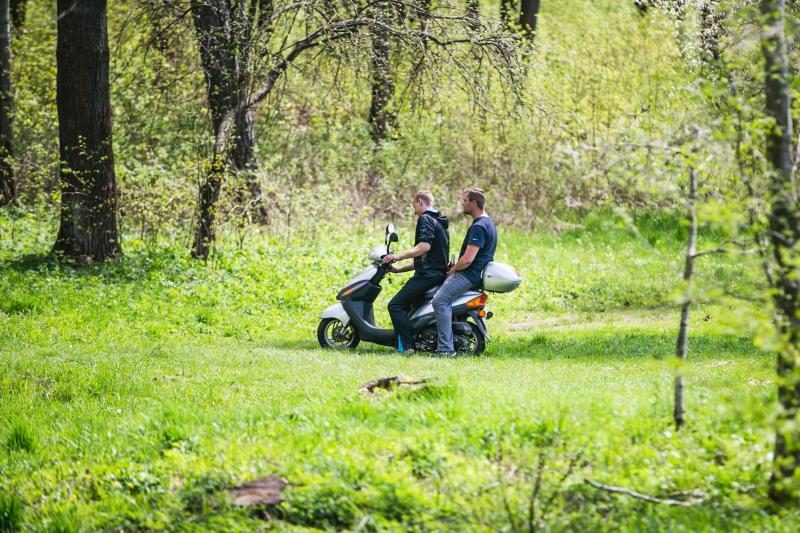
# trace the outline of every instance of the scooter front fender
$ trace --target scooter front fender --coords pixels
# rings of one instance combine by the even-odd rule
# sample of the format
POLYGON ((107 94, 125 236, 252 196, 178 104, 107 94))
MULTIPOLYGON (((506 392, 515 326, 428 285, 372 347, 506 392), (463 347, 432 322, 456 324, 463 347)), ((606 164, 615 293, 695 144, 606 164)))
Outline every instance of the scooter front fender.
POLYGON ((343 325, 347 325, 350 320, 341 303, 337 303, 330 306, 323 311, 320 316, 321 319, 332 318, 338 319, 343 325))

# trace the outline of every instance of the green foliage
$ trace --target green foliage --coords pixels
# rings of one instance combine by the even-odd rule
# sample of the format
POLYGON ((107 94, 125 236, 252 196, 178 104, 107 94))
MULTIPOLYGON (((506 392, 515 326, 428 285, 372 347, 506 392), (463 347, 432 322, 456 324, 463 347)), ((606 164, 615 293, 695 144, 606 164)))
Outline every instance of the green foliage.
MULTIPOLYGON (((534 51, 527 55, 518 79, 521 101, 511 98, 507 80, 487 71, 474 72, 481 85, 466 83, 447 62, 417 79, 410 74, 414 68, 399 50, 395 53, 397 132, 378 152, 374 151, 365 120, 370 101, 367 46, 329 47, 328 53, 303 55, 256 115, 259 168, 257 174, 273 230, 288 233, 310 227, 335 209, 370 214, 399 213, 411 191, 425 187, 445 199, 464 186, 478 183, 490 192, 495 217, 528 228, 564 211, 615 202, 633 205, 672 205, 681 174, 668 164, 672 158, 662 150, 641 147, 673 144, 683 126, 707 118, 703 95, 694 84, 696 76, 680 46, 692 37, 679 35, 674 19, 658 11, 641 18, 631 3, 580 0, 570 5, 543 3, 534 51)), ((190 16, 176 19, 154 3, 115 2, 109 9, 115 161, 120 190, 121 224, 125 231, 151 241, 164 234, 184 239, 196 208, 197 191, 211 153, 212 140, 203 77, 190 16)), ((53 207, 58 199, 54 47, 55 31, 48 6, 30 6, 25 32, 16 37, 13 64, 16 87, 18 145, 26 147, 18 165, 24 205, 53 207)), ((225 185, 218 213, 223 228, 251 237, 245 178, 231 175, 225 185)), ((483 6, 488 18, 496 14, 497 6, 483 6)), ((256 62, 255 70, 267 68, 269 62, 256 62)), ((279 43, 285 38, 278 30, 272 38, 279 43)), ((455 202, 449 199, 441 204, 449 211, 455 202)), ((452 59, 470 56, 463 48, 452 59)))
MULTIPOLYGON (((698 62, 694 18, 679 21, 657 9, 641 17, 629 1, 544 2, 535 43, 520 78, 522 101, 508 99, 504 80, 476 71, 489 90, 475 98, 448 69, 429 73, 422 91, 399 93, 411 66, 397 58, 399 131, 376 152, 364 123, 370 95, 363 51, 303 56, 256 115, 260 181, 270 216, 266 227, 251 225, 243 176, 229 176, 219 208, 220 236, 207 265, 188 258, 198 186, 205 175, 211 147, 210 124, 190 16, 178 24, 125 1, 110 5, 116 164, 126 257, 109 265, 60 265, 49 256, 57 223, 58 175, 53 6, 30 4, 28 25, 14 42, 16 164, 23 207, 0 211, 0 413, 4 451, 0 455, 0 530, 244 530, 298 528, 385 530, 510 530, 532 526, 556 530, 795 530, 800 520, 796 509, 769 515, 764 509, 772 446, 773 358, 774 339, 761 333, 768 317, 757 256, 718 253, 697 259, 689 357, 681 368, 687 383, 688 426, 677 434, 670 424, 675 332, 686 227, 682 204, 689 164, 701 173, 701 250, 732 245, 750 228, 751 194, 763 189, 763 136, 757 30, 746 10, 732 10, 731 52, 724 61, 735 77, 698 62), (486 357, 451 360, 404 358, 365 343, 355 353, 321 351, 313 339, 318 317, 342 285, 365 265, 365 251, 382 239, 382 225, 391 220, 401 229, 401 249, 411 246, 410 193, 425 187, 452 218, 456 246, 467 225, 457 214, 458 189, 475 183, 489 190, 490 212, 501 227, 498 259, 515 265, 525 278, 519 291, 489 298, 491 339, 486 357), (290 479, 283 504, 265 512, 232 507, 225 489, 271 472, 290 479), (659 496, 699 489, 707 495, 703 505, 675 510, 597 491, 582 483, 585 477, 659 496), (355 392, 367 380, 400 373, 432 379, 425 387, 364 399, 355 392), (535 484, 537 518, 528 524, 535 484)), ((384 305, 403 279, 392 277, 376 307, 378 324, 389 324, 384 305)))

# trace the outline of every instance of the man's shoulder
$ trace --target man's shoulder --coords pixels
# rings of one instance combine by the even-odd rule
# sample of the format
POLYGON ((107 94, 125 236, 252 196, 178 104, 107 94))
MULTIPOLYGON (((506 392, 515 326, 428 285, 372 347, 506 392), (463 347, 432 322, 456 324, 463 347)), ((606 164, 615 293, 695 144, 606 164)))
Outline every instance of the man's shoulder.
POLYGON ((447 231, 447 227, 437 218, 437 213, 433 213, 429 211, 427 211, 420 215, 419 220, 420 223, 432 226, 433 227, 441 227, 445 231, 447 231))
POLYGON ((488 231, 493 233, 496 232, 496 227, 492 219, 488 216, 480 217, 480 226, 488 231))
POLYGON ((425 212, 420 215, 417 222, 419 226, 434 226, 435 222, 434 218, 429 213, 425 212))
POLYGON ((417 226, 431 225, 433 223, 433 219, 429 213, 425 212, 420 215, 419 216, 417 220, 417 226))
POLYGON ((481 216, 474 221, 472 225, 473 228, 487 229, 491 228, 494 229, 495 225, 489 216, 481 216))
POLYGON ((492 220, 488 216, 484 216, 476 219, 470 229, 470 240, 479 241, 482 247, 485 245, 496 242, 497 234, 496 228, 492 220))

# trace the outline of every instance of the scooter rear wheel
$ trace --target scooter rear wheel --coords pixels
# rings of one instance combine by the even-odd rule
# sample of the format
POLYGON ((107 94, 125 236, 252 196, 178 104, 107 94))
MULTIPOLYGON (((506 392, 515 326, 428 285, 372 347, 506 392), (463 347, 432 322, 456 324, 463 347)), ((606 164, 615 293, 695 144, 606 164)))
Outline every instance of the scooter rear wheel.
MULTIPOLYGON (((467 335, 454 334, 454 346, 458 354, 471 355, 480 355, 485 349, 486 343, 486 339, 478 326, 471 322, 466 322, 469 324, 471 333, 467 335)), ((431 325, 420 331, 416 338, 416 347, 418 351, 434 352, 437 347, 437 329, 435 325, 431 325)))
POLYGON ((360 338, 357 331, 350 322, 344 326, 341 321, 335 318, 327 318, 320 321, 317 331, 318 340, 322 348, 337 349, 353 349, 359 344, 360 338))
POLYGON ((481 354, 485 349, 485 338, 477 325, 470 322, 468 322, 472 331, 472 335, 468 336, 457 335, 454 339, 457 353, 461 353, 475 355, 481 354))

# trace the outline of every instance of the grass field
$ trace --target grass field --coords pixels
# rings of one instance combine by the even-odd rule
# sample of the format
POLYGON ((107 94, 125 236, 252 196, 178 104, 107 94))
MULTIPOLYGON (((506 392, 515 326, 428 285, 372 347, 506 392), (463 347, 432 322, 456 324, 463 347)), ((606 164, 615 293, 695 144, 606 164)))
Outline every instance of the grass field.
MULTIPOLYGON (((356 352, 318 350, 314 334, 319 314, 350 275, 364 265, 366 249, 382 236, 379 224, 348 237, 325 231, 326 240, 256 236, 240 247, 227 241, 207 266, 191 262, 180 243, 149 245, 128 238, 123 262, 77 269, 52 263, 46 256, 53 229, 29 216, 4 217, 0 227, 0 530, 82 531, 105 530, 255 530, 259 529, 448 530, 797 530, 800 514, 770 512, 765 495, 771 460, 774 403, 773 356, 753 346, 770 344, 758 325, 764 320, 756 265, 737 257, 705 257, 697 275, 701 304, 693 310, 687 377, 688 427, 676 433, 671 423, 672 385, 682 243, 674 221, 642 220, 636 233, 598 217, 571 231, 522 234, 502 230, 498 258, 518 266, 526 280, 518 292, 490 297, 492 339, 483 357, 442 360, 425 356, 401 357, 389 350, 362 344, 356 352), (226 489, 271 473, 289 480, 282 505, 269 509, 237 508, 229 500, 226 489), (585 478, 662 497, 701 490, 702 503, 684 508, 653 504, 589 487, 585 478), (399 374, 431 380, 424 387, 364 396, 358 388, 371 379, 399 374)), ((400 286, 386 285, 381 303, 400 286)), ((406 228, 400 246, 410 245, 406 228)))

